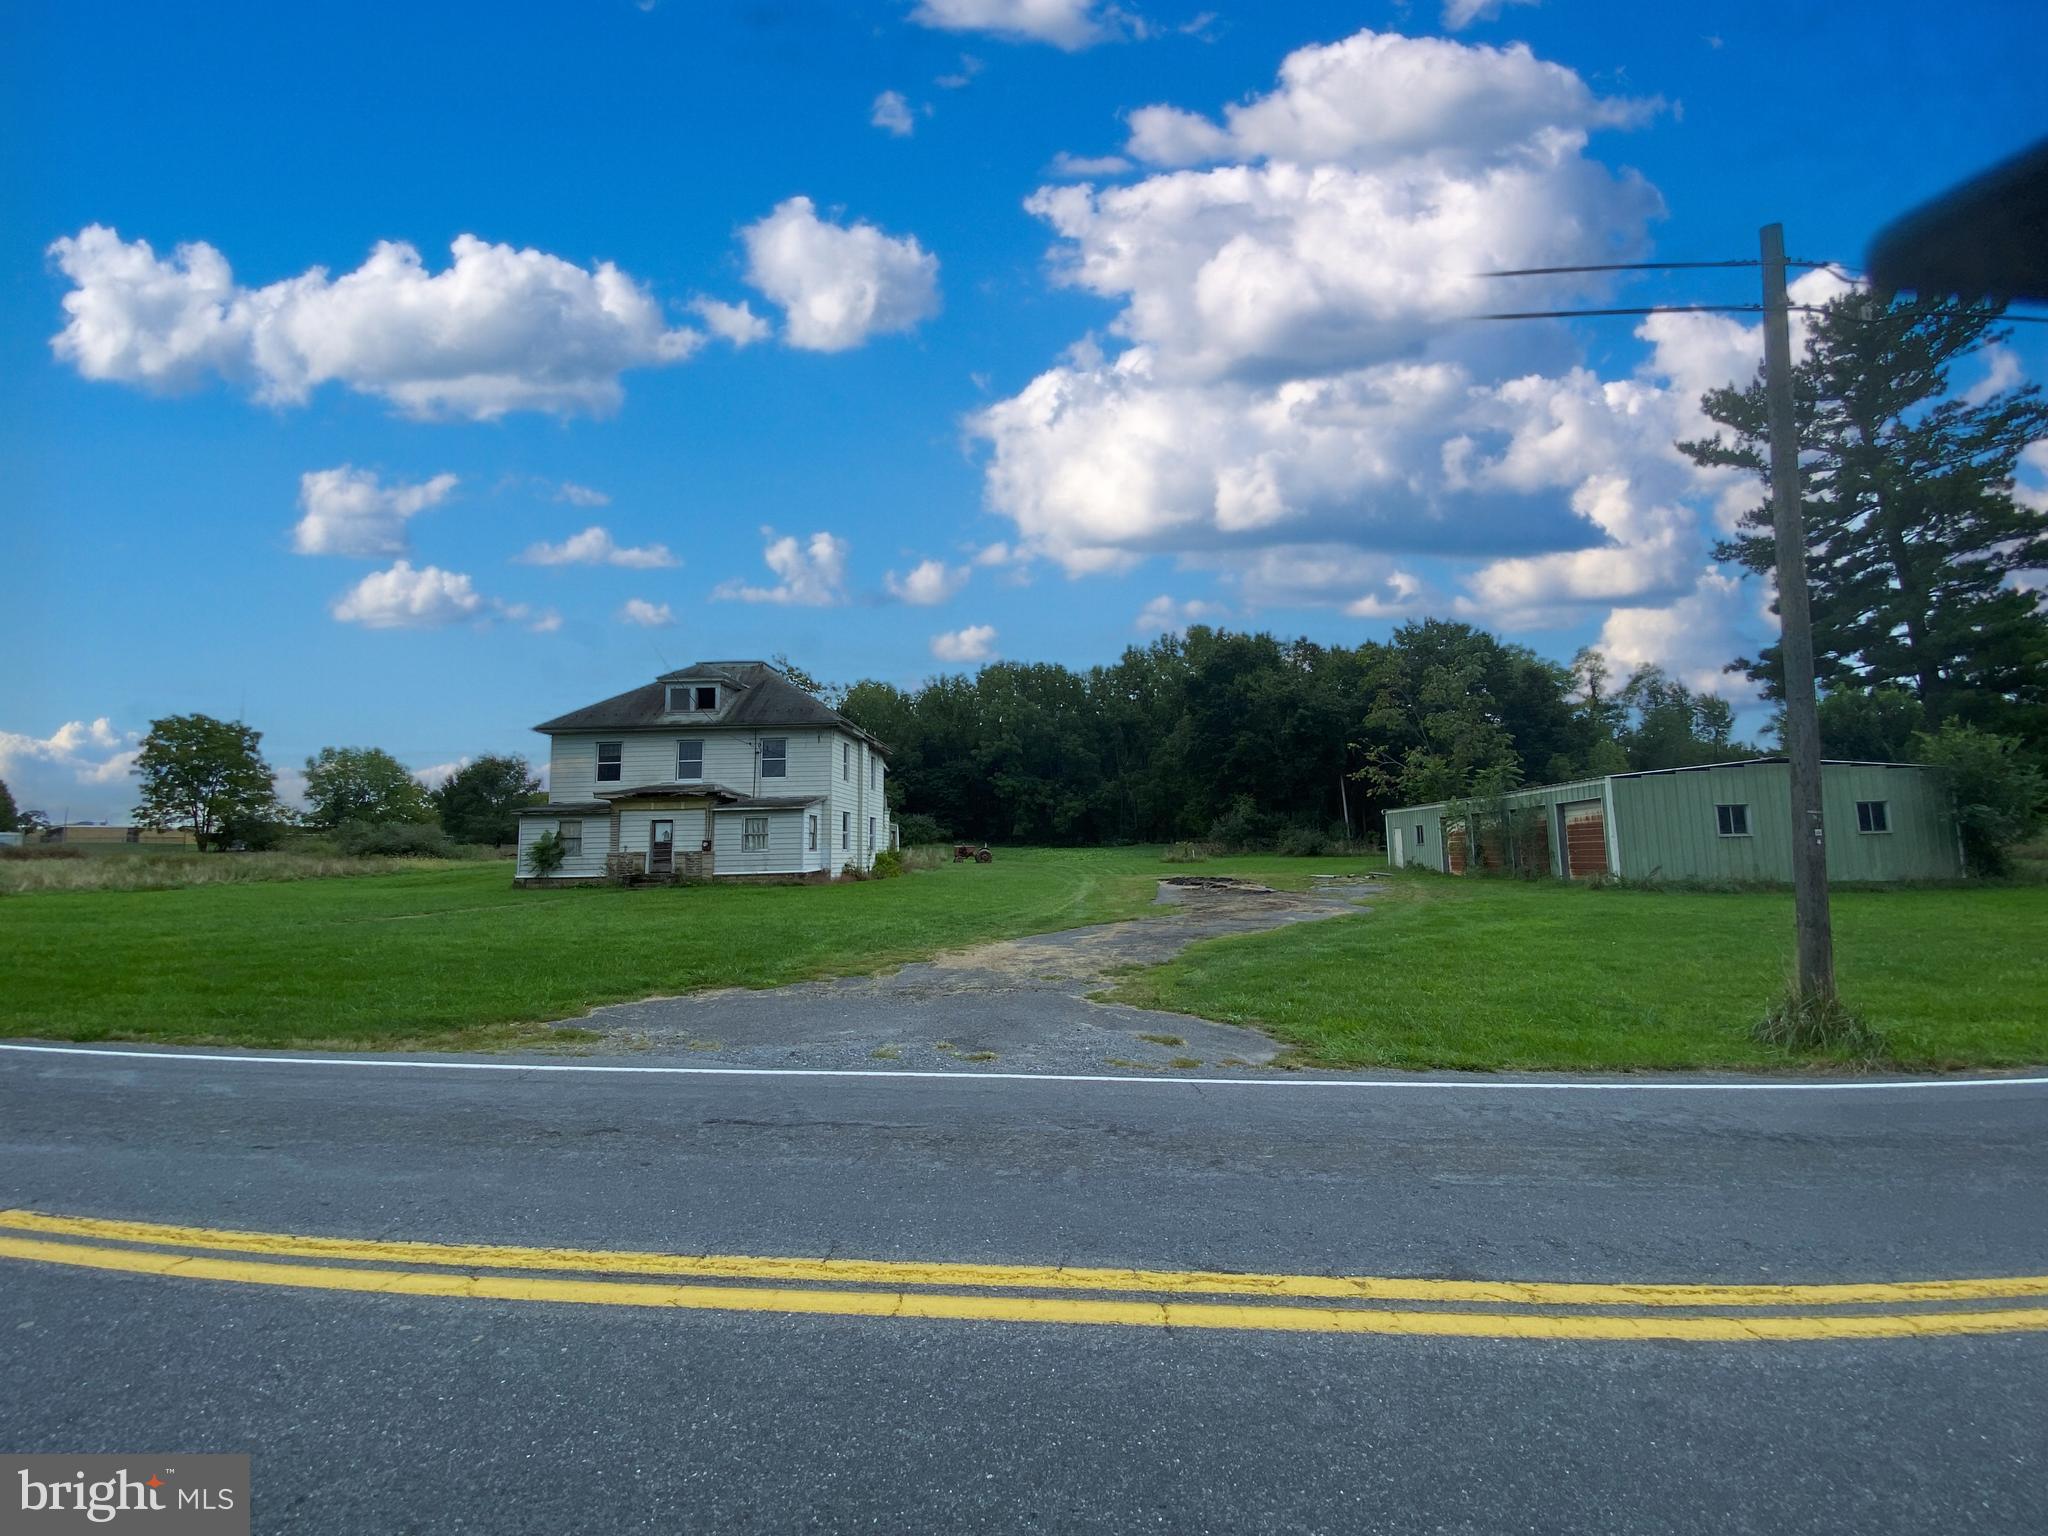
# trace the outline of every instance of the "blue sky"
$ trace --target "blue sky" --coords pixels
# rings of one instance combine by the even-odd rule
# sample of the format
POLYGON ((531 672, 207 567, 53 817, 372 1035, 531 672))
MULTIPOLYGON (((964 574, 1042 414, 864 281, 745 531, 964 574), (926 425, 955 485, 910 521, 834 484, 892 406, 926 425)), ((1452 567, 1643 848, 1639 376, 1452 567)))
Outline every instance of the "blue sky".
MULTIPOLYGON (((987 655, 1088 665, 1192 618, 1355 642, 1425 611, 1468 618, 1562 658, 1589 641, 1702 681, 1759 633, 1761 592, 1708 571, 1707 545, 1744 492, 1690 474, 1668 450, 1702 384, 1746 365, 1743 323, 1472 326, 1474 266, 1527 257, 1747 256, 1764 219, 1783 218, 1794 252, 1854 262, 1887 217, 2040 135, 2040 103, 2033 8, 1791 5, 1143 3, 1118 10, 1080 0, 872 0, 855 3, 588 0, 587 4, 211 6, 28 4, 9 10, 0 191, 0 429, 11 580, 1 609, 0 774, 50 814, 121 818, 133 798, 122 757, 151 717, 192 710, 247 717, 281 768, 326 744, 384 745, 418 770, 537 743, 529 724, 698 657, 787 654, 827 677, 916 680, 987 655)), ((1516 303, 1751 298, 1752 272, 1516 292, 1516 303)), ((2003 368, 2038 377, 2039 340, 2023 336, 2003 368)))

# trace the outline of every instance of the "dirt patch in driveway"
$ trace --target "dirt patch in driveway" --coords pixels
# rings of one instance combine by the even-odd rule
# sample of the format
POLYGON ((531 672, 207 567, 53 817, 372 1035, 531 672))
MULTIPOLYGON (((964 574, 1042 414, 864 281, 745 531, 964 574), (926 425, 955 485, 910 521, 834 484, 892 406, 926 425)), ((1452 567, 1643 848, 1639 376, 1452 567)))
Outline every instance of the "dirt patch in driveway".
POLYGON ((1004 1071, 1187 1070, 1260 1065, 1274 1058, 1278 1044, 1254 1030, 1089 1000, 1111 980, 1133 969, 1165 963, 1194 941, 1356 914, 1378 889, 1368 880, 1318 882, 1318 889, 1298 894, 1215 877, 1174 877, 1162 882, 1158 910, 1145 918, 989 943, 903 967, 887 975, 843 978, 758 991, 728 990, 602 1008, 579 1022, 602 1037, 600 1048, 687 1052, 696 1064, 1004 1071))

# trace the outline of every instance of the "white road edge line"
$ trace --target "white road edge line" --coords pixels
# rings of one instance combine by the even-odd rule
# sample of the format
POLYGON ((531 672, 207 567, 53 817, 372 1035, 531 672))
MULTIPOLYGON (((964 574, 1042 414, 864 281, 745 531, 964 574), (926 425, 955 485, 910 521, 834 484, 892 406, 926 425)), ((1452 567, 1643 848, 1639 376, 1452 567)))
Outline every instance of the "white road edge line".
POLYGON ((1821 1082, 1553 1081, 1420 1078, 1376 1079, 1310 1077, 1234 1078, 1009 1072, 955 1072, 909 1069, 842 1069, 487 1062, 351 1057, 332 1058, 144 1050, 0 1043, 0 1051, 67 1056, 222 1064, 537 1073, 717 1077, 911 1079, 952 1083, 997 1081, 1291 1089, 1380 1089, 1480 1091, 1854 1092, 2048 1086, 2048 1076, 1821 1082))

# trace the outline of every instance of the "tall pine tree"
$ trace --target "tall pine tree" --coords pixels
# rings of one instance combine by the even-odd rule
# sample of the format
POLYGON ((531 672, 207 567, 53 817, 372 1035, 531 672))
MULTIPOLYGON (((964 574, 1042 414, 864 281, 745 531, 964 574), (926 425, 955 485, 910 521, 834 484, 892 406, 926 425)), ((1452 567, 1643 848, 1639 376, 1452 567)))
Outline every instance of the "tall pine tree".
MULTIPOLYGON (((1889 300, 1853 292, 1833 301, 1816 317, 1807 357, 1795 371, 1817 674, 1824 689, 1900 687, 1916 695, 1932 723, 1955 718, 2040 741, 2048 737, 2048 619, 2035 595, 2008 583, 2015 573, 2048 567, 2048 517, 2015 501, 2013 475, 2021 451, 2048 433, 2048 405, 2032 384, 1974 397, 1950 393, 1953 367, 2003 338, 1993 308, 1950 299, 1889 300)), ((1709 392, 1702 408, 1726 432, 1678 446, 1697 464, 1746 469, 1768 482, 1767 410, 1761 380, 1709 392)), ((1768 496, 1716 554, 1762 575, 1776 566, 1768 496)), ((1734 663, 1777 696, 1781 663, 1774 645, 1734 663)))

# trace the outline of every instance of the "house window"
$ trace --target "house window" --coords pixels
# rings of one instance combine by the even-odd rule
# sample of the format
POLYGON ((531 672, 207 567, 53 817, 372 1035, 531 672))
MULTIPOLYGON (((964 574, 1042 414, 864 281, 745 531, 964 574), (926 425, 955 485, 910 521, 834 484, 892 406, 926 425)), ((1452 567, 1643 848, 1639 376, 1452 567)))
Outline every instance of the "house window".
POLYGON ((701 780, 703 776, 703 762, 704 744, 702 740, 680 740, 678 746, 676 776, 678 780, 701 780))
POLYGON ((580 820, 559 821, 556 828, 558 841, 561 845, 565 860, 580 858, 582 853, 582 825, 580 820))
POLYGON ((598 742, 596 748, 597 758, 596 779, 601 782, 616 782, 622 779, 623 742, 598 742))
POLYGON ((808 827, 808 849, 815 852, 819 846, 819 819, 816 814, 812 814, 807 817, 808 827))
POLYGON ((1750 835, 1747 804, 1719 804, 1716 808, 1719 835, 1726 837, 1745 837, 1750 835))
POLYGON ((670 713, 697 712, 715 712, 718 702, 718 691, 715 685, 670 684, 666 691, 666 710, 670 713))
POLYGON ((1414 837, 1415 845, 1419 848, 1425 845, 1425 828, 1423 824, 1416 824, 1414 831, 1414 837))
POLYGON ((744 819, 742 847, 744 851, 757 852, 766 850, 768 845, 768 818, 764 816, 749 816, 744 819))
POLYGON ((867 850, 871 855, 875 850, 876 826, 876 817, 870 816, 867 823, 867 850))
POLYGON ((871 789, 879 790, 879 775, 880 769, 879 758, 870 756, 870 769, 871 789))
POLYGON ((851 777, 851 748, 850 743, 842 742, 842 780, 850 782, 851 777))
POLYGON ((1861 801, 1856 804, 1859 833, 1885 833, 1889 831, 1888 818, 1888 801, 1861 801))
POLYGON ((843 850, 850 849, 850 825, 851 819, 850 812, 842 812, 841 846, 843 850))
POLYGON ((763 778, 778 778, 787 776, 787 738, 763 738, 760 742, 760 773, 763 778))

